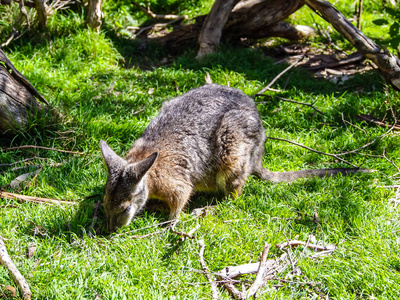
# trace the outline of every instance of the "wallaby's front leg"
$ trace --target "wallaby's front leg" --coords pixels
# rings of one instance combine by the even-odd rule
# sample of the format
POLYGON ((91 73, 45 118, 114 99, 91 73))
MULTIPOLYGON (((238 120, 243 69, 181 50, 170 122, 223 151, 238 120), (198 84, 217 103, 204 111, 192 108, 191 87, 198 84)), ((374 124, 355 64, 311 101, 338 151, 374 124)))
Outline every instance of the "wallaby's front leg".
POLYGON ((176 219, 189 201, 191 195, 193 191, 192 187, 188 185, 179 185, 176 189, 167 196, 165 200, 167 203, 170 209, 170 214, 169 219, 172 220, 176 219))

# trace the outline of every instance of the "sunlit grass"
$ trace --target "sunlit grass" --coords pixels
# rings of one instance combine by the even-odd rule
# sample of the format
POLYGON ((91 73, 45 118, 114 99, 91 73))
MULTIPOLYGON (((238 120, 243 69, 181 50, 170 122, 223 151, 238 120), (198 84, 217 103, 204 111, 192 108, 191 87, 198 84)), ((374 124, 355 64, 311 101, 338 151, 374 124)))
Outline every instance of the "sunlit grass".
MULTIPOLYGON (((336 244, 338 248, 329 256, 319 260, 301 259, 299 264, 304 275, 292 280, 316 282, 321 290, 332 299, 356 299, 374 297, 378 299, 395 299, 400 292, 400 242, 399 209, 389 200, 393 195, 392 191, 378 186, 396 184, 397 169, 390 161, 400 166, 400 142, 397 131, 360 152, 373 156, 354 154, 344 156, 349 162, 378 171, 371 173, 325 179, 305 179, 289 184, 271 184, 251 177, 245 186, 243 195, 236 199, 221 199, 209 194, 196 197, 182 216, 179 229, 187 231, 200 223, 195 239, 180 242, 178 237, 157 224, 166 220, 166 214, 145 212, 115 235, 106 235, 103 229, 104 216, 101 208, 94 228, 100 228, 98 235, 92 230, 93 204, 102 198, 106 175, 99 148, 99 140, 105 139, 119 155, 124 155, 154 117, 164 101, 205 83, 204 77, 208 71, 213 82, 241 89, 248 95, 254 95, 286 67, 265 56, 261 49, 246 49, 222 45, 220 51, 200 62, 195 60, 196 49, 191 49, 158 68, 153 67, 166 53, 165 49, 150 45, 126 68, 125 53, 119 46, 129 40, 115 39, 112 22, 122 22, 128 11, 139 25, 147 19, 128 3, 105 1, 105 28, 99 35, 84 28, 84 16, 76 13, 60 13, 50 18, 49 28, 42 38, 33 34, 14 43, 4 50, 8 57, 63 117, 55 121, 38 116, 30 130, 0 139, 1 147, 35 145, 84 152, 83 156, 39 149, 0 151, 0 164, 18 162, 14 167, 26 166, 22 159, 37 157, 29 163, 43 166, 37 176, 26 181, 17 189, 10 189, 7 185, 18 176, 35 168, 14 170, 10 167, 0 167, 0 185, 8 191, 29 195, 82 202, 77 206, 51 206, 0 199, 0 235, 5 238, 9 253, 29 282, 35 299, 93 299, 99 294, 104 299, 210 299, 211 291, 204 277, 191 269, 200 269, 197 239, 204 239, 206 245, 205 258, 210 270, 218 271, 227 266, 258 261, 265 241, 273 245, 291 239, 307 240, 313 234, 323 244, 336 244), (211 213, 201 219, 190 215, 192 209, 206 204, 216 205, 211 213), (36 254, 30 260, 25 256, 29 243, 37 244, 36 254), (163 232, 144 239, 130 239, 129 235, 145 235, 159 230, 163 232), (316 211, 321 223, 310 222, 316 211)), ((303 102, 312 103, 324 113, 320 115, 308 107, 260 97, 256 101, 267 135, 289 139, 324 152, 337 153, 356 149, 389 130, 357 120, 357 114, 366 113, 393 123, 389 104, 397 108, 397 93, 391 90, 386 91, 381 78, 375 73, 364 74, 347 81, 341 90, 334 83, 314 78, 303 70, 294 70, 277 81, 274 88, 287 88, 281 96, 303 102)), ((274 171, 282 171, 347 166, 331 158, 280 141, 266 140, 263 165, 274 171)), ((284 283, 280 289, 273 286, 283 282, 271 281, 268 286, 271 292, 263 295, 262 299, 312 299, 314 291, 307 285, 284 283)), ((202 7, 193 2, 182 4, 177 1, 153 1, 149 4, 155 11, 194 15, 205 13, 212 1, 202 1, 202 7)), ((378 29, 370 22, 379 6, 365 7, 365 32, 380 39, 378 29)), ((324 26, 317 16, 311 17, 309 9, 303 8, 292 20, 297 23, 312 25, 317 22, 324 26)), ((6 270, 0 267, 0 289, 13 283, 6 270)), ((353 6, 339 3, 339 8, 346 14, 353 12, 353 6)), ((282 253, 272 246, 269 257, 277 257, 282 253)), ((223 299, 229 299, 227 292, 221 289, 223 299)), ((312 42, 317 46, 322 42, 317 39, 312 42)), ((382 40, 387 38, 382 28, 382 40)))

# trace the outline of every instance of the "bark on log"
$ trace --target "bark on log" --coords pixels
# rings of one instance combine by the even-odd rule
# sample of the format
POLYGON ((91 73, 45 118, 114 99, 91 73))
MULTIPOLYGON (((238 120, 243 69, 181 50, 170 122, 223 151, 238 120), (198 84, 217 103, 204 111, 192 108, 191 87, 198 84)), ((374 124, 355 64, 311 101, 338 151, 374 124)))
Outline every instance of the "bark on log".
POLYGON ((219 3, 224 1, 218 0, 215 4, 223 16, 216 21, 212 20, 211 13, 216 14, 213 7, 208 18, 207 16, 200 16, 195 19, 196 23, 176 29, 168 35, 157 39, 157 40, 172 52, 178 52, 183 50, 197 38, 202 45, 199 54, 201 56, 215 49, 219 42, 221 36, 235 39, 242 38, 261 38, 273 36, 277 36, 294 39, 299 39, 313 34, 313 30, 309 27, 293 26, 282 21, 304 5, 303 0, 243 0, 236 5, 232 11, 228 11, 233 3, 238 1, 230 0, 228 5, 219 3), (230 16, 226 20, 226 15, 230 16))
POLYGON ((36 97, 43 102, 47 104, 47 102, 21 73, 17 71, 0 48, 0 134, 3 134, 8 131, 17 128, 23 128, 28 124, 30 116, 42 108, 41 107, 34 97, 36 97))
POLYGON ((235 6, 240 0, 216 0, 209 13, 206 18, 205 22, 200 33, 198 41, 199 41, 200 48, 198 53, 198 57, 202 57, 202 56, 215 50, 216 45, 218 45, 221 37, 223 28, 232 10, 235 6))
POLYGON ((21 293, 22 299, 26 300, 30 300, 32 295, 28 284, 26 280, 22 275, 13 262, 8 254, 6 247, 1 237, 0 238, 0 264, 4 266, 8 271, 14 281, 18 287, 21 293))
MULTIPOLYGON (((303 6, 304 3, 300 0, 266 0, 262 1, 254 0, 244 0, 238 3, 232 10, 232 6, 239 1, 231 1, 230 5, 222 5, 223 0, 217 0, 214 4, 203 26, 199 37, 200 49, 198 53, 198 59, 206 54, 213 52, 218 45, 221 35, 222 29, 232 37, 243 37, 260 38, 270 36, 274 30, 282 32, 283 24, 277 25, 277 23, 283 20, 303 6), (224 16, 219 18, 216 16, 224 16)), ((295 30, 292 26, 290 29, 295 30)), ((288 29, 291 26, 287 25, 288 29)))
POLYGON ((307 5, 329 23, 352 44, 361 53, 367 58, 374 62, 378 67, 386 81, 388 83, 396 90, 400 91, 400 60, 388 51, 380 48, 376 43, 366 36, 349 21, 345 18, 343 14, 335 8, 328 2, 324 0, 303 0, 307 5))
POLYGON ((36 9, 37 10, 39 26, 40 29, 43 30, 46 28, 47 24, 47 17, 46 6, 44 2, 44 0, 34 0, 36 9))
POLYGON ((88 13, 86 21, 87 25, 91 28, 97 32, 99 32, 102 22, 102 15, 103 17, 102 10, 102 0, 89 0, 88 9, 88 13))

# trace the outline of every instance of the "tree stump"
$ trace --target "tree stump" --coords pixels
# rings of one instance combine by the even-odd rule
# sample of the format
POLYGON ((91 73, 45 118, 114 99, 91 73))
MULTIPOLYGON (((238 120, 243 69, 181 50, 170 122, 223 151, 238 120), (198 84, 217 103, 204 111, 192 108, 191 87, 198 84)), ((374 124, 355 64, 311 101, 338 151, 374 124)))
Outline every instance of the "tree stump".
POLYGON ((44 108, 37 102, 36 98, 48 105, 48 103, 22 74, 17 71, 0 48, 0 134, 4 134, 13 130, 26 128, 29 123, 31 117, 44 108))

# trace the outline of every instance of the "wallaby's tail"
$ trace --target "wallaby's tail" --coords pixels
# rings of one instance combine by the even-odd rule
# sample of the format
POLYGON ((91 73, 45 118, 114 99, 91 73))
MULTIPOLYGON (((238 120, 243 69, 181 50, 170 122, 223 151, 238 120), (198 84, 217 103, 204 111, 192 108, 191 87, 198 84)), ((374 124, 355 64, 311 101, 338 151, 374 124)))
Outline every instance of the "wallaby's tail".
POLYGON ((358 168, 333 168, 329 169, 323 169, 305 170, 285 172, 273 172, 266 169, 262 169, 261 173, 254 174, 258 177, 263 180, 267 180, 268 181, 277 183, 278 182, 291 182, 296 180, 300 178, 311 177, 328 177, 333 176, 339 174, 345 175, 352 174, 357 173, 355 172, 367 173, 373 172, 373 170, 358 168))

